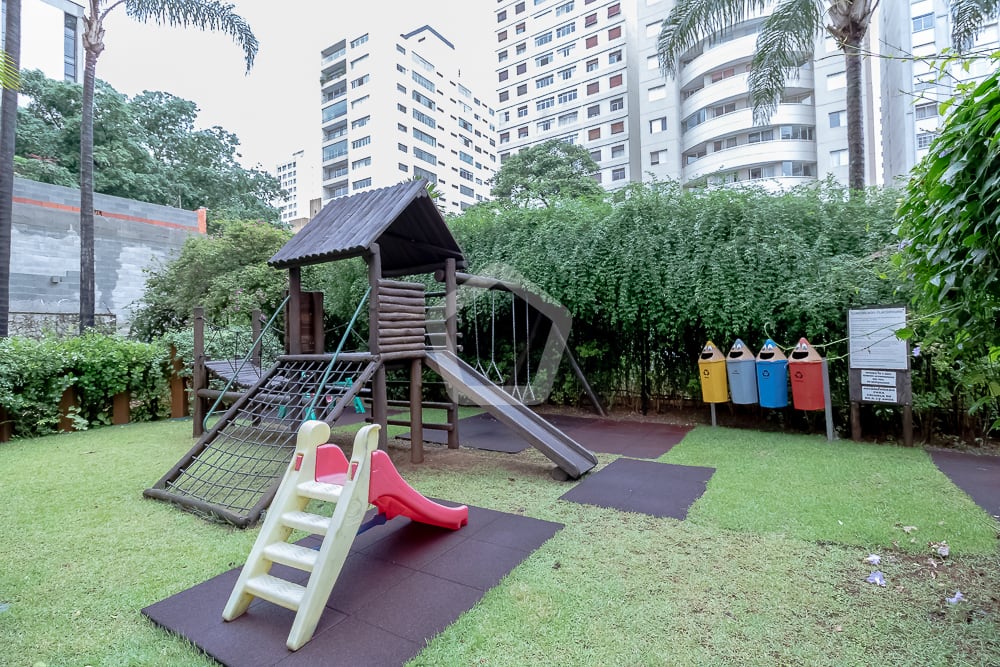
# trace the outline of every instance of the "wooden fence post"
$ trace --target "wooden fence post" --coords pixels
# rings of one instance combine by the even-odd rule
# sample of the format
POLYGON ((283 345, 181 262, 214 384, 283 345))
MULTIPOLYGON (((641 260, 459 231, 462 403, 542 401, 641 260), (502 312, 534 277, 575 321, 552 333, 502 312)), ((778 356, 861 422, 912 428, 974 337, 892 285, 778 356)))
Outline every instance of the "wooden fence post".
POLYGON ((171 418, 176 419, 189 416, 190 412, 185 380, 180 374, 183 369, 183 365, 182 360, 178 357, 176 348, 171 344, 171 362, 172 372, 169 383, 170 387, 171 403, 171 418))
POLYGON ((60 400, 59 408, 60 416, 58 427, 59 431, 64 432, 71 432, 75 431, 73 419, 70 416, 72 409, 78 407, 78 401, 74 387, 70 386, 65 389, 60 400))
POLYGON ((131 396, 129 391, 116 393, 113 397, 112 425, 123 425, 130 423, 130 402, 131 396))

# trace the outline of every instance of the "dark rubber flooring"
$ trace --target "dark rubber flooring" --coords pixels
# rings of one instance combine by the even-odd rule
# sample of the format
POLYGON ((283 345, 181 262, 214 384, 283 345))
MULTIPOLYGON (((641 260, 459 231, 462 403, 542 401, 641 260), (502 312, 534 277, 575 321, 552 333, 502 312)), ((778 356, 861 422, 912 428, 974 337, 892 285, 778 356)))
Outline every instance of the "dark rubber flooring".
MULTIPOLYGON (((246 614, 231 622, 223 622, 221 614, 239 574, 238 567, 141 610, 153 622, 186 638, 224 665, 235 667, 270 666, 401 665, 419 653, 428 641, 468 610, 490 589, 563 526, 559 524, 470 506, 469 524, 456 532, 396 518, 357 537, 312 640, 294 653, 284 646, 295 613, 261 600, 255 600, 246 614)), ((271 574, 303 581, 308 574, 275 565, 271 574)), ((319 545, 319 538, 311 537, 301 542, 309 546, 319 545)))
POLYGON ((951 479, 953 483, 967 493, 971 499, 993 517, 1000 519, 1000 457, 971 454, 971 453, 942 450, 929 450, 933 462, 951 479))
POLYGON ((704 492, 708 482, 715 470, 709 467, 685 466, 623 458, 614 461, 598 472, 590 475, 560 498, 564 500, 660 517, 669 517, 681 520, 685 518, 690 507, 704 492))
MULTIPOLYGON (((658 458, 667 452, 683 438, 692 427, 654 422, 622 421, 605 419, 547 414, 541 416, 580 444, 594 452, 625 455, 636 458, 658 458)), ((490 415, 484 413, 459 420, 459 441, 463 447, 511 453, 517 453, 530 446, 519 435, 490 415)), ((447 440, 447 431, 424 430, 424 441, 444 444, 447 440)), ((408 432, 400 438, 409 439, 408 432)))

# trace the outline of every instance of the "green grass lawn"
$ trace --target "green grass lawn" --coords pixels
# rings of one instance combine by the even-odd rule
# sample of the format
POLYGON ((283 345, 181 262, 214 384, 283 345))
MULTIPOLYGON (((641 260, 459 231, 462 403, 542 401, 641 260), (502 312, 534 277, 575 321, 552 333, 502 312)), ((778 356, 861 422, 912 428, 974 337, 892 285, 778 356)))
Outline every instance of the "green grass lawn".
MULTIPOLYGON (((940 474, 922 450, 822 440, 818 437, 699 427, 661 460, 717 468, 706 492, 683 523, 559 501, 569 486, 549 478, 550 463, 533 450, 511 455, 427 446, 425 464, 410 465, 406 448, 390 450, 403 476, 422 493, 562 523, 566 526, 437 638, 412 663, 420 665, 1000 665, 1000 558, 997 551, 997 524, 940 474), (863 558, 879 552, 888 585, 883 589, 863 581, 873 569, 863 558), (928 543, 943 541, 952 547, 950 558, 934 558, 928 543), (967 600, 953 606, 944 601, 958 588, 967 600)), ((257 533, 211 523, 140 495, 190 448, 190 422, 162 422, 0 444, 0 665, 210 665, 197 649, 148 622, 138 610, 243 562, 257 533)))

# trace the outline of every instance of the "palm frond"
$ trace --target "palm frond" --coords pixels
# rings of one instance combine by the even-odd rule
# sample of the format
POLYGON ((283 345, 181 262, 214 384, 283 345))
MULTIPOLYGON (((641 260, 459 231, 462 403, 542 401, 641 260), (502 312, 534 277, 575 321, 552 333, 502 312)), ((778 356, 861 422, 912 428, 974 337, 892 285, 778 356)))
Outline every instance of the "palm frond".
POLYGON ((769 4, 768 0, 679 0, 664 20, 657 42, 657 48, 660 67, 664 76, 672 76, 676 74, 679 57, 705 37, 715 32, 728 28, 745 20, 752 13, 760 11, 769 4))
POLYGON ((823 16, 815 0, 786 0, 778 5, 764 23, 758 35, 755 52, 748 78, 748 85, 755 123, 764 124, 776 110, 788 76, 804 63, 813 51, 816 38, 822 29, 823 16))
POLYGON ((11 90, 20 90, 20 77, 18 68, 12 57, 5 51, 0 51, 0 88, 11 90))
POLYGON ((949 7, 951 15, 952 31, 951 39, 952 45, 957 51, 962 52, 969 50, 973 45, 975 38, 990 19, 995 18, 1000 14, 1000 0, 951 0, 949 7))
POLYGON ((258 41, 245 19, 234 11, 235 5, 214 0, 125 0, 126 13, 136 20, 144 23, 152 21, 158 24, 184 28, 195 27, 203 30, 228 34, 244 50, 247 72, 251 69, 259 47, 258 41))

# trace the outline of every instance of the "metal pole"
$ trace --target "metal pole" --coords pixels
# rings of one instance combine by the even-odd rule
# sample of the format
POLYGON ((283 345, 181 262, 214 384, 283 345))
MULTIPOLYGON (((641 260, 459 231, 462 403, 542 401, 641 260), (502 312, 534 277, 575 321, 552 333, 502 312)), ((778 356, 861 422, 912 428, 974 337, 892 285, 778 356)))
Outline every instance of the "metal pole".
POLYGON ((826 424, 827 439, 831 442, 835 439, 833 423, 832 402, 830 391, 830 386, 827 359, 822 359, 822 376, 824 399, 824 405, 826 424))

